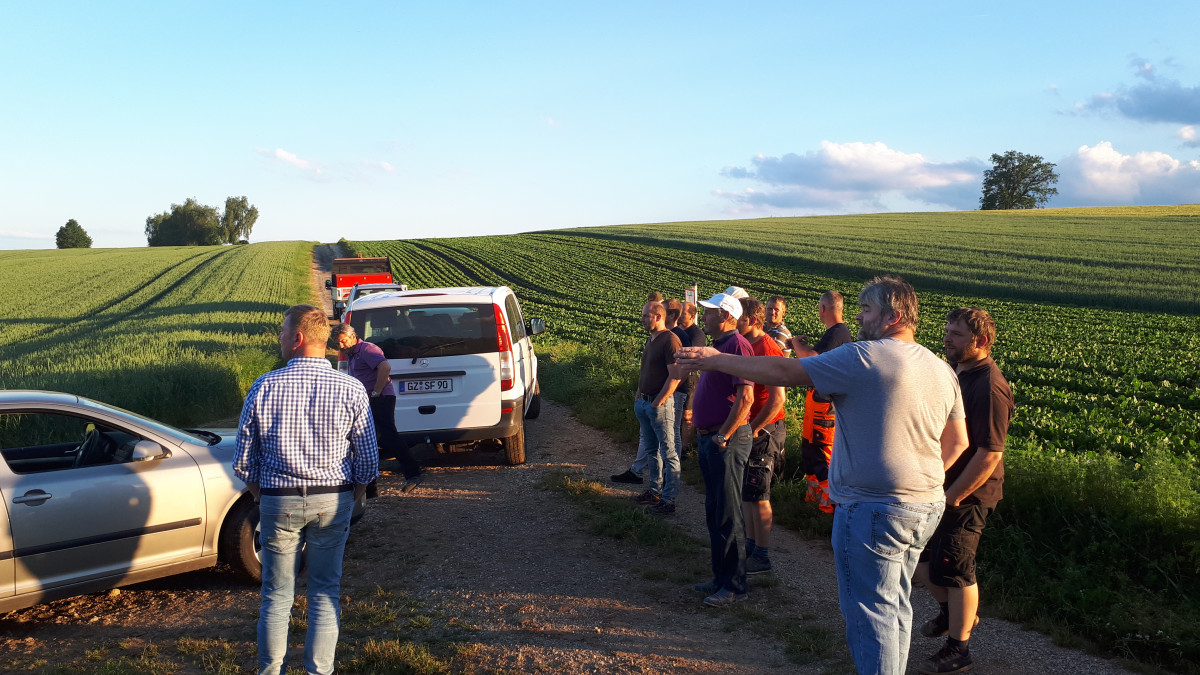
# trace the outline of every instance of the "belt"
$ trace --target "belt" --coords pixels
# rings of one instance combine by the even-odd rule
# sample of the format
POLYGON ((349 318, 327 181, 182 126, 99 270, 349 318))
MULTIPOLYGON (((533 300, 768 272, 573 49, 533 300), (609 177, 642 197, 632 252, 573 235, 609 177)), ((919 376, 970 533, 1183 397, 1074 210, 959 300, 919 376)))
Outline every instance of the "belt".
POLYGON ((304 497, 309 495, 337 493, 349 491, 353 489, 353 483, 333 486, 321 485, 272 488, 262 488, 260 492, 264 495, 275 496, 295 496, 304 497))
POLYGON ((641 393, 637 394, 637 399, 649 402, 654 402, 655 397, 648 394, 641 393))
POLYGON ((722 425, 710 426, 712 427, 700 428, 696 431, 701 434, 708 435, 715 434, 720 430, 722 425))

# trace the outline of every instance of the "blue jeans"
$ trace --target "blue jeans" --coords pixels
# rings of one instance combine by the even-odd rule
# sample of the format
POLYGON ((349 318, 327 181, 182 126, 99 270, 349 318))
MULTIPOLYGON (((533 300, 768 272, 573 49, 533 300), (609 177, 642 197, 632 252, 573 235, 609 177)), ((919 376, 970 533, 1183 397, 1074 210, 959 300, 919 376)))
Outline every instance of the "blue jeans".
POLYGON ((841 609, 845 619, 847 643, 859 673, 904 674, 908 658, 912 618, 910 599, 913 575, 921 552, 936 528, 944 508, 944 503, 889 503, 862 502, 838 505, 835 511, 832 536, 841 609))
POLYGON ((305 641, 305 668, 307 673, 325 675, 334 672, 334 660, 340 622, 340 585, 343 555, 353 508, 353 491, 312 495, 307 497, 263 495, 260 500, 260 519, 262 543, 262 601, 258 623, 258 657, 260 674, 277 675, 281 670, 287 648, 288 626, 295 594, 295 580, 300 561, 299 554, 304 545, 307 565, 307 633, 305 641))
POLYGON ((688 396, 688 392, 680 392, 676 391, 673 395, 674 421, 674 432, 675 436, 674 443, 676 455, 681 458, 683 457, 682 446, 682 426, 688 396))
POLYGON ((679 488, 680 464, 673 437, 673 406, 668 402, 661 406, 655 407, 653 403, 639 398, 635 401, 634 412, 639 422, 641 443, 646 446, 646 457, 650 475, 649 491, 660 495, 664 501, 674 502, 679 488))
POLYGON ((738 594, 747 593, 745 566, 745 537, 742 507, 742 490, 745 470, 752 444, 752 437, 749 425, 742 424, 728 439, 727 445, 723 448, 714 443, 712 434, 704 433, 698 434, 698 460, 705 486, 705 513, 710 538, 711 560, 714 584, 738 594))

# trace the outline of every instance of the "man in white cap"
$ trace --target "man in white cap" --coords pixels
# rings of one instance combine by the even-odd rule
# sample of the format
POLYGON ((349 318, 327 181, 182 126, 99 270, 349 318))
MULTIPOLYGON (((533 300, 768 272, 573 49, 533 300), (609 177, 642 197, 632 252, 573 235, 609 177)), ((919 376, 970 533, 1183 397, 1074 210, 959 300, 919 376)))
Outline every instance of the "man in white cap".
MULTIPOLYGON (((742 501, 744 473, 752 445, 752 434, 748 423, 748 413, 753 402, 752 382, 712 370, 701 373, 693 404, 693 422, 697 430, 699 463, 706 489, 705 506, 710 540, 713 580, 694 585, 695 590, 706 593, 704 604, 717 607, 728 606, 747 598, 742 501)), ((705 331, 713 340, 713 347, 721 353, 748 356, 753 354, 750 344, 737 330, 737 322, 742 313, 742 303, 731 294, 719 293, 709 299, 698 303, 704 310, 702 321, 705 331)))

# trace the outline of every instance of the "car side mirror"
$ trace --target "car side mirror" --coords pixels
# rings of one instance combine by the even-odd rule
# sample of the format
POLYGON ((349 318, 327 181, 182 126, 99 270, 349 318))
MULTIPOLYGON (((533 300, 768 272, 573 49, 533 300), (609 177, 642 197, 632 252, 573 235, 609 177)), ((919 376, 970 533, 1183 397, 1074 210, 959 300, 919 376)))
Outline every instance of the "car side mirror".
POLYGON ((332 280, 325 280, 325 288, 328 289, 332 289, 332 280))
POLYGON ((132 450, 130 458, 131 462, 145 461, 163 459, 171 457, 170 451, 163 448, 158 444, 152 441, 142 440, 135 443, 132 450))
POLYGON ((544 319, 540 318, 530 318, 528 324, 528 329, 527 331, 529 335, 537 335, 545 332, 546 328, 544 319))

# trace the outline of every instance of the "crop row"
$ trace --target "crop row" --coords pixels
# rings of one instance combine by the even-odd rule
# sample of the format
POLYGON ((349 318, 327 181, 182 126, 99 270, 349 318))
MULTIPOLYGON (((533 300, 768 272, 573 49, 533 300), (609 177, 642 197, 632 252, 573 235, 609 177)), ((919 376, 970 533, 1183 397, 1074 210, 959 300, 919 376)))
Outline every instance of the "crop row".
MULTIPOLYGON (((1200 367, 1192 356, 1200 346, 1200 320, 1196 316, 1101 309, 1004 299, 1004 284, 993 294, 952 294, 920 287, 923 308, 917 339, 940 353, 943 316, 953 306, 969 304, 986 307, 996 318, 1000 332, 995 358, 1012 383, 1020 407, 1012 429, 1014 439, 1035 438, 1041 447, 1071 451, 1110 450, 1135 458, 1148 448, 1164 447, 1182 458, 1194 454, 1200 439, 1200 367)), ((517 289, 529 315, 546 317, 553 336, 574 341, 618 343, 641 339, 642 330, 637 318, 647 291, 658 290, 679 297, 685 287, 698 282, 702 297, 736 283, 760 298, 779 293, 789 300, 789 324, 795 332, 818 334, 824 328, 816 321, 816 301, 821 291, 832 288, 847 294, 847 316, 853 328, 853 296, 865 279, 809 272, 801 260, 776 267, 760 256, 738 257, 742 249, 708 252, 677 244, 656 227, 623 227, 628 237, 585 237, 566 232, 400 242, 354 242, 356 251, 392 255, 405 281, 415 286, 440 285, 445 273, 426 275, 421 272, 451 265, 462 270, 460 283, 504 283, 517 289)), ((775 220, 743 224, 747 239, 764 236, 764 226, 776 227, 775 220)))
POLYGON ((298 241, 230 247, 200 247, 58 251, 45 256, 28 252, 0 254, 0 281, 24 280, 28 294, 9 294, 0 304, 6 327, 0 342, 0 387, 65 391, 95 398, 176 423, 203 422, 235 413, 247 383, 276 361, 274 338, 283 308, 309 297, 306 274, 312 248, 298 241))

